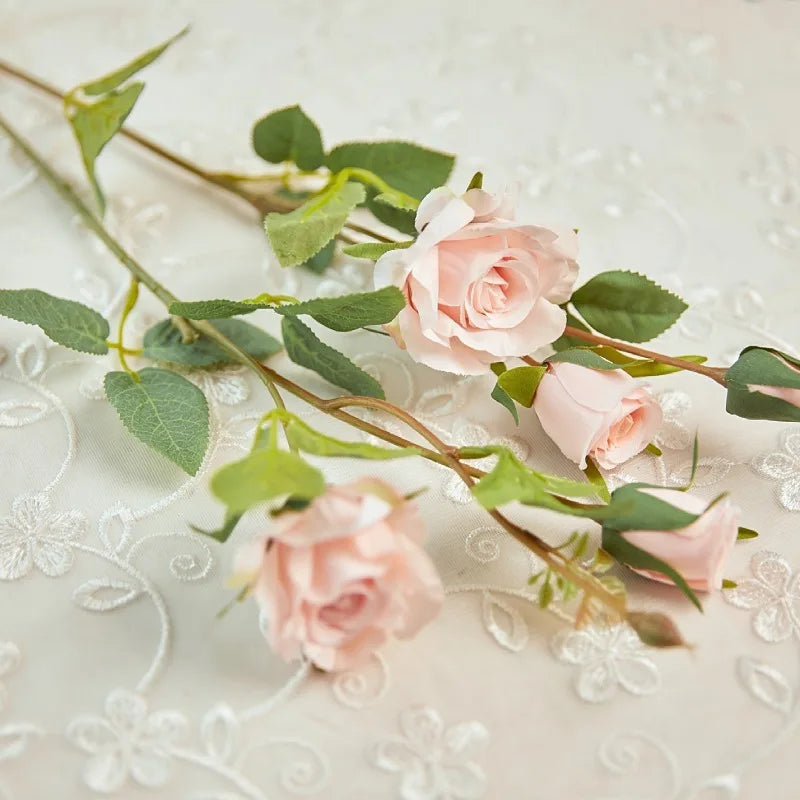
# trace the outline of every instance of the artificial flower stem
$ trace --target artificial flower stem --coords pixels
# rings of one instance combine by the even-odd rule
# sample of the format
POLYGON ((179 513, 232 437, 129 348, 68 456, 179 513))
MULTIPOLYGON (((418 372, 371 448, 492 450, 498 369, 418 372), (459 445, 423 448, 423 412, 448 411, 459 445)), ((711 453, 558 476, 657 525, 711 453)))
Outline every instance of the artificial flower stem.
POLYGON ((624 352, 683 370, 693 372, 710 378, 721 385, 726 387, 725 376, 727 369, 719 367, 710 367, 683 359, 662 354, 632 345, 625 342, 608 338, 570 326, 566 326, 565 335, 573 338, 577 338, 593 344, 611 347, 624 352))
POLYGON ((124 345, 124 330, 125 324, 138 299, 139 291, 139 280, 134 276, 131 281, 119 319, 117 337, 119 342, 118 357, 120 364, 125 372, 129 374, 134 381, 138 383, 140 379, 137 373, 128 366, 125 356, 126 352, 124 345))
MULTIPOLYGON (((68 183, 64 180, 0 114, 0 126, 32 161, 45 179, 67 203, 79 213, 88 226, 128 270, 134 279, 142 283, 167 307, 179 299, 148 273, 114 238, 68 183)), ((281 384, 298 397, 363 431, 381 436, 384 440, 404 446, 416 446, 352 415, 295 384, 259 362, 240 348, 209 322, 185 320, 186 324, 214 341, 241 363, 255 371, 267 388, 279 408, 286 408, 276 385, 281 384)), ((597 598, 606 606, 624 617, 625 613, 624 601, 609 591, 578 567, 565 560, 550 546, 531 533, 513 523, 494 508, 489 513, 508 533, 541 558, 551 567, 597 598)), ((345 398, 350 404, 377 408, 414 423, 412 427, 440 450, 430 451, 424 456, 454 470, 468 487, 472 486, 475 469, 464 465, 438 437, 410 414, 389 403, 372 398, 345 398)))

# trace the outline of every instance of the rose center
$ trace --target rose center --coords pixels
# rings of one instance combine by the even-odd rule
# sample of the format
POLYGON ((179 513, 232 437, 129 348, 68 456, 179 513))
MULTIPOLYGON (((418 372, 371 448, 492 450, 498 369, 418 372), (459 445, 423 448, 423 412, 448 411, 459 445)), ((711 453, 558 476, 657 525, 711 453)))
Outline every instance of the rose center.
POLYGON ((320 609, 319 617, 322 622, 333 627, 340 627, 345 623, 363 612, 367 603, 367 596, 362 592, 351 592, 342 595, 333 602, 328 604, 320 609))
POLYGON ((475 282, 472 287, 472 304, 476 311, 489 314, 502 311, 506 307, 508 282, 497 267, 492 267, 480 280, 475 282))

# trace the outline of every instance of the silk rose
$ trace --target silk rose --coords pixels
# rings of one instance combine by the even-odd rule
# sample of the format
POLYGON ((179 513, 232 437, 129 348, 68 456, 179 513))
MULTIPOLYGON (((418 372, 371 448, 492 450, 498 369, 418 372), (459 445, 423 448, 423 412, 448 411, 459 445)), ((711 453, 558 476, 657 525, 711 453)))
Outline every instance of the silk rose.
POLYGON ((276 529, 240 550, 236 559, 236 572, 252 586, 252 591, 267 620, 266 635, 273 650, 286 660, 305 657, 321 669, 335 671, 356 667, 392 635, 408 639, 437 615, 444 597, 439 575, 422 546, 426 529, 415 505, 396 493, 392 487, 378 480, 363 480, 354 483, 332 486, 302 511, 283 513, 277 520, 276 529))
POLYGON ((577 275, 577 238, 572 229, 560 234, 545 228, 513 222, 513 205, 507 197, 497 197, 480 189, 470 189, 460 198, 444 187, 431 191, 421 202, 415 219, 420 235, 410 247, 387 252, 376 262, 374 276, 376 289, 394 284, 404 292, 408 303, 388 329, 413 359, 441 371, 470 375, 485 373, 492 362, 525 355, 562 335, 566 324, 565 311, 558 306, 569 298, 577 275))
MULTIPOLYGON (((660 559, 681 573, 691 588, 701 591, 708 591, 721 587, 725 562, 737 539, 740 510, 724 498, 706 511, 707 501, 680 490, 654 488, 641 490, 684 511, 702 515, 691 524, 681 529, 665 531, 626 531, 621 534, 628 541, 660 559)), ((636 569, 638 573, 660 582, 671 583, 670 579, 657 572, 636 569)))
POLYGON ((596 370, 569 363, 550 363, 536 390, 533 406, 544 430, 567 458, 586 468, 586 458, 591 455, 602 468, 611 469, 629 459, 644 449, 660 427, 663 416, 660 405, 650 392, 621 370, 596 370))

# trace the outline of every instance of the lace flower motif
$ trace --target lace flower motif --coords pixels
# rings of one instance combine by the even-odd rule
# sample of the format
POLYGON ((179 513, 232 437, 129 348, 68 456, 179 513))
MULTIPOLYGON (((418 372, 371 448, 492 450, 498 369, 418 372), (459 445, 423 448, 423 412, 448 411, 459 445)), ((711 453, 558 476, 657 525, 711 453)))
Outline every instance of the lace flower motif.
POLYGON ((635 632, 627 625, 610 626, 590 626, 579 630, 565 629, 558 632, 550 643, 557 659, 568 664, 578 665, 580 669, 575 685, 578 695, 586 701, 596 703, 604 702, 614 696, 618 685, 634 695, 648 695, 657 691, 661 684, 660 675, 655 664, 645 655, 642 644, 635 632))
POLYGON ((782 442, 783 449, 761 455, 755 458, 752 463, 754 469, 763 476, 773 479, 779 483, 778 496, 780 502, 788 511, 800 511, 800 433, 792 432, 784 435, 782 442))
POLYGON ((800 574, 793 576, 791 568, 787 561, 777 553, 766 551, 760 551, 751 558, 751 568, 754 578, 739 581, 737 587, 723 591, 724 597, 728 602, 737 607, 755 611, 752 622, 755 633, 765 641, 774 643, 786 640, 794 633, 800 635, 800 574))
POLYGON ((0 580, 15 580, 28 574, 34 565, 44 574, 51 577, 62 575, 70 569, 74 560, 71 544, 84 536, 87 528, 87 520, 81 512, 74 510, 62 513, 51 512, 49 500, 45 494, 19 496, 13 503, 11 515, 0 519, 0 580))
POLYGON ((461 723, 446 728, 439 713, 430 707, 413 707, 401 713, 399 723, 403 736, 389 738, 380 742, 375 749, 374 759, 377 766, 387 771, 401 773, 400 796, 403 800, 473 800, 483 797, 486 786, 486 779, 483 769, 471 759, 482 751, 488 740, 488 732, 484 725, 476 721, 461 723))
POLYGON ((173 711, 159 711, 148 714, 146 702, 141 696, 126 690, 119 689, 111 692, 105 701, 105 716, 85 715, 72 719, 67 730, 67 738, 76 746, 90 755, 83 772, 85 782, 93 791, 109 793, 122 789, 129 775, 136 783, 147 788, 160 787, 167 781, 170 768, 170 753, 173 743, 186 728, 186 720, 180 713, 173 711))

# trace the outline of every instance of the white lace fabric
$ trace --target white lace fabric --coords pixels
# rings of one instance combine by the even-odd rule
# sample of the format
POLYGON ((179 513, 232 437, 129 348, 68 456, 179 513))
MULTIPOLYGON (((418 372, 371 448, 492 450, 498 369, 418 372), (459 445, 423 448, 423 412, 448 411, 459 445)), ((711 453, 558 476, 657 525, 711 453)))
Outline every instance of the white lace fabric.
MULTIPOLYGON (((448 588, 443 613, 417 640, 390 645, 359 671, 332 676, 276 660, 265 646, 254 604, 215 618, 233 594, 226 584, 232 549, 268 523, 251 513, 224 548, 189 531, 222 519, 207 485, 214 468, 242 453, 270 398, 239 368, 189 374, 210 397, 212 447, 198 476, 190 478, 128 436, 103 396, 101 378, 116 360, 81 355, 50 344, 37 330, 0 318, 0 799, 96 797, 243 800, 290 798, 440 800, 519 798, 548 800, 795 799, 800 731, 800 434, 789 425, 727 418, 721 390, 689 374, 653 380, 666 414, 657 442, 664 458, 642 455, 607 477, 612 485, 638 478, 679 486, 688 474, 694 430, 700 434, 699 493, 729 491, 761 538, 738 544, 725 572, 737 588, 709 595, 701 616, 671 588, 626 575, 633 606, 670 612, 695 648, 692 652, 647 650, 626 628, 571 630, 565 609, 542 613, 527 579, 537 564, 481 512, 446 470, 421 462, 380 464, 381 475, 406 491, 429 487, 419 500, 429 527, 429 548, 448 588)), ((583 275, 615 267, 638 268, 685 296, 692 309, 657 343, 674 353, 706 353, 713 363, 730 363, 742 346, 759 343, 796 353, 800 343, 800 162, 796 89, 800 75, 800 3, 789 0, 710 0, 702 4, 620 0, 602 8, 588 0, 503 0, 479 9, 457 2, 388 4, 354 0, 255 3, 0 0, 0 49, 4 57, 63 87, 103 73, 192 22, 192 33, 144 74, 147 87, 129 122, 170 148, 213 168, 259 170, 247 147, 251 122, 273 108, 297 102, 320 123, 328 146, 348 138, 408 138, 459 154, 454 187, 482 169, 488 189, 519 181, 522 219, 544 224, 560 220, 579 229, 583 275)), ((339 294, 369 287, 370 265, 339 258, 322 277, 280 268, 269 255, 258 221, 248 210, 115 140, 99 160, 112 231, 181 298, 339 294)), ((38 288, 83 301, 116 320, 127 285, 125 274, 3 138, 0 142, 1 286, 38 288)), ((458 379, 415 366, 387 340, 364 332, 330 337, 384 383, 390 400, 407 407, 455 444, 502 441, 534 465, 560 471, 571 469, 526 412, 519 427, 489 399, 490 378, 458 379)), ((53 102, 0 77, 0 109, 67 174, 83 181, 74 146, 53 102)), ((525 521, 555 543, 574 529, 571 520, 531 511, 525 521)), ((146 295, 128 325, 131 343, 165 312, 146 295)), ((320 463, 330 480, 349 480, 376 467, 343 461, 320 463)), ((321 380, 277 355, 274 365, 318 392, 331 391, 321 380)), ((337 436, 355 434, 315 413, 308 420, 337 436)), ((251 320, 276 331, 268 311, 251 320)))

